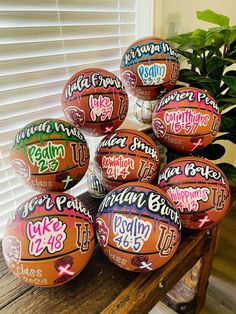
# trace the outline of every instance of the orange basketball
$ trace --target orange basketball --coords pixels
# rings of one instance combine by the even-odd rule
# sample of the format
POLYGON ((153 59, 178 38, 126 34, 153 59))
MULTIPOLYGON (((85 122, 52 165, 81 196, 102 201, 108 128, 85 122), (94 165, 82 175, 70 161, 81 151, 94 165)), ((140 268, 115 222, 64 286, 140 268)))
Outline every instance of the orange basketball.
POLYGON ((226 214, 228 210, 230 202, 230 189, 227 179, 221 170, 213 163, 205 159, 197 157, 187 157, 174 160, 167 165, 160 173, 158 179, 158 186, 166 192, 175 203, 180 212, 182 225, 187 228, 199 229, 214 225, 220 222, 226 214))
POLYGON ((96 233, 102 250, 111 261, 117 265, 129 271, 144 272, 150 271, 160 267, 170 260, 176 251, 178 247, 180 240, 181 222, 178 210, 165 192, 153 185, 139 182, 133 182, 121 186, 115 189, 108 194, 100 205, 96 219, 96 233))
POLYGON ((64 121, 56 119, 41 119, 33 122, 27 125, 17 133, 13 142, 10 155, 11 161, 11 165, 19 177, 32 188, 40 192, 57 191, 64 191, 76 185, 83 177, 88 167, 89 159, 89 151, 86 140, 81 132, 75 127, 64 121))
POLYGON ((154 100, 165 92, 172 90, 176 83, 179 75, 179 64, 178 55, 170 43, 163 39, 151 36, 137 40, 130 45, 124 53, 121 62, 120 70, 121 72, 121 79, 127 90, 134 96, 140 99, 147 100, 154 100))
POLYGON ((2 245, 4 258, 10 270, 20 279, 30 284, 37 286, 47 287, 60 285, 72 279, 81 272, 88 262, 92 254, 94 246, 94 232, 92 224, 92 218, 89 212, 79 200, 65 193, 51 193, 49 194, 40 194, 31 198, 19 206, 12 215, 5 229, 2 245))
POLYGON ((128 109, 128 97, 119 78, 111 72, 98 68, 90 68, 78 72, 71 77, 67 82, 64 88, 61 99, 62 107, 66 118, 70 123, 79 128, 85 133, 95 136, 100 136, 108 133, 118 128, 122 123, 126 116, 128 109))
POLYGON ((116 187, 127 182, 133 181, 152 182, 156 177, 160 162, 159 153, 158 149, 153 140, 144 133, 143 132, 131 129, 120 129, 104 137, 99 145, 95 154, 96 169, 96 173, 103 186, 109 190, 111 190, 116 187))
POLYGON ((205 147, 213 141, 220 128, 221 117, 219 108, 216 102, 210 94, 203 90, 191 87, 184 87, 172 91, 161 98, 158 102, 154 110, 152 118, 152 124, 153 130, 159 141, 169 149, 185 153, 191 153, 196 151, 205 147))

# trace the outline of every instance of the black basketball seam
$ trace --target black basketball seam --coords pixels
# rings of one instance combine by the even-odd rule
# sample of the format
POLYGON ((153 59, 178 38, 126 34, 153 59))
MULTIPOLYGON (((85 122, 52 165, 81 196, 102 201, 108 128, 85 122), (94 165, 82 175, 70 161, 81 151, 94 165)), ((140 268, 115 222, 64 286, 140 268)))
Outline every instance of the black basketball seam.
MULTIPOLYGON (((78 166, 77 164, 76 166, 74 166, 70 168, 58 171, 51 173, 32 173, 29 175, 35 176, 35 175, 39 176, 46 175, 54 175, 60 173, 69 171, 76 168, 82 169, 80 168, 84 169, 83 168, 78 166)), ((58 183, 60 183, 59 181, 58 183)))
MULTIPOLYGON (((63 256, 74 253, 75 252, 81 249, 79 248, 77 248, 73 250, 65 253, 53 256, 40 258, 34 257, 36 258, 21 258, 21 261, 33 261, 48 260, 57 258, 63 256)), ((91 242, 95 240, 95 233, 93 237, 90 241, 91 242)))
POLYGON ((64 217, 68 217, 69 219, 73 218, 77 218, 81 220, 85 220, 91 223, 91 224, 93 223, 89 220, 90 219, 86 217, 82 217, 74 215, 58 214, 48 214, 50 215, 46 214, 49 212, 46 212, 45 215, 39 216, 30 217, 24 220, 25 221, 31 221, 31 220, 43 217, 57 217, 61 216, 64 217))
MULTIPOLYGON (((190 162, 195 162, 193 163, 197 162, 202 164, 205 165, 204 161, 200 160, 203 158, 197 157, 200 159, 196 160, 195 160, 190 157, 184 157, 183 160, 181 160, 181 162, 189 161, 190 162)), ((180 162, 179 160, 175 160, 170 162, 170 166, 171 166, 177 163, 178 164, 180 162)), ((213 168, 218 172, 219 172, 219 169, 216 168, 214 164, 210 163, 210 166, 213 168)), ((207 160, 206 163, 207 165, 207 160)))
MULTIPOLYGON (((144 188, 152 191, 156 193, 160 193, 160 192, 156 190, 151 187, 150 186, 150 185, 152 184, 143 182, 137 181, 136 182, 135 189, 136 187, 143 188, 144 188), (149 187, 148 188, 143 186, 141 183, 146 184, 148 184, 149 185, 149 187)), ((162 196, 165 200, 166 201, 173 206, 172 201, 169 200, 169 195, 167 199, 163 194, 161 194, 162 196)), ((160 187, 157 187, 157 189, 160 189, 162 191, 160 187)))
MULTIPOLYGON (((217 113, 210 110, 211 106, 209 104, 209 109, 205 108, 200 108, 200 109, 199 111, 199 106, 180 106, 176 105, 175 107, 171 107, 165 108, 170 104, 167 104, 160 108, 161 109, 163 110, 155 111, 154 110, 154 114, 157 113, 157 114, 161 112, 170 110, 175 109, 175 110, 177 109, 178 110, 179 108, 184 109, 198 109, 198 113, 200 110, 210 112, 213 114, 217 115, 217 113)), ((201 107, 201 104, 200 105, 201 107)))
MULTIPOLYGON (((102 95, 106 94, 107 95, 111 94, 115 95, 114 94, 118 96, 119 97, 121 95, 127 96, 127 93, 123 90, 118 91, 120 92, 115 91, 117 92, 93 92, 92 94, 95 95, 102 95)), ((86 93, 86 94, 84 93, 77 98, 78 97, 74 97, 67 100, 62 99, 63 102, 67 104, 71 101, 77 100, 78 102, 78 98, 82 98, 88 96, 90 96, 91 95, 91 91, 90 93, 86 93)))
POLYGON ((35 142, 27 143, 29 144, 24 144, 23 147, 18 147, 14 150, 16 151, 17 150, 21 150, 25 147, 29 147, 27 146, 35 144, 40 143, 42 144, 42 140, 44 144, 44 142, 53 141, 63 141, 78 143, 82 145, 84 145, 88 146, 87 143, 88 142, 81 142, 74 140, 69 140, 65 138, 53 138, 51 139, 47 139, 39 140, 35 142))
MULTIPOLYGON (((164 186, 166 188, 173 186, 180 187, 180 189, 182 185, 186 185, 184 186, 191 184, 201 184, 206 185, 207 188, 210 185, 218 185, 216 186, 221 185, 219 186, 225 189, 227 193, 225 201, 226 200, 227 200, 230 195, 230 193, 226 186, 221 184, 218 182, 213 182, 197 181, 192 181, 190 182, 183 182, 177 186, 176 183, 172 183, 166 184, 160 187, 161 186, 159 186, 162 190, 164 186)), ((188 186, 191 187, 193 186, 188 186)), ((201 185, 200 187, 202 187, 201 185)))
MULTIPOLYGON (((134 182, 139 181, 138 178, 134 179, 135 180, 131 180, 129 179, 128 181, 122 180, 113 179, 113 180, 109 178, 105 177, 104 176, 105 179, 111 182, 120 182, 124 184, 130 182, 134 182)), ((153 174, 158 171, 158 167, 153 173, 153 174)), ((142 182, 145 183, 150 183, 148 182, 142 182)))
POLYGON ((170 80, 169 80, 165 82, 160 84, 154 85, 136 85, 136 87, 144 87, 147 88, 145 87, 154 88, 158 88, 159 85, 161 88, 165 85, 171 82, 170 80))
MULTIPOLYGON (((118 130, 114 133, 118 133, 119 131, 119 134, 117 135, 124 133, 124 134, 127 133, 133 135, 138 136, 147 142, 151 145, 153 146, 154 145, 153 149, 154 148, 157 148, 157 145, 149 138, 147 139, 143 137, 142 132, 143 131, 136 130, 138 131, 138 134, 132 132, 132 130, 128 129, 123 130, 121 129, 122 130, 118 130), (139 134, 140 131, 141 134, 139 134), (128 131, 125 131, 126 130, 128 131)), ((145 132, 144 134, 146 135, 145 132)), ((131 142, 130 144, 132 144, 131 142)))
POLYGON ((99 218, 104 214, 102 213, 107 214, 111 214, 115 213, 127 215, 132 215, 136 216, 143 217, 154 220, 158 221, 162 221, 163 222, 168 223, 168 225, 175 226, 178 231, 178 227, 177 227, 171 223, 168 222, 170 221, 165 220, 165 218, 161 216, 159 216, 163 218, 163 220, 161 219, 157 219, 154 217, 146 215, 133 212, 128 212, 116 210, 111 212, 107 211, 103 211, 100 216, 98 211, 97 217, 98 216, 99 218))
POLYGON ((130 252, 126 250, 118 248, 112 245, 108 242, 107 245, 108 246, 115 249, 115 250, 123 252, 128 254, 143 255, 151 255, 160 253, 158 251, 152 252, 130 252))
POLYGON ((128 156, 141 157, 141 158, 150 160, 156 162, 151 156, 149 157, 145 156, 141 156, 137 154, 126 152, 99 152, 95 155, 108 155, 106 156, 111 155, 124 155, 128 156))
POLYGON ((98 123, 104 123, 102 122, 108 123, 119 119, 120 121, 120 119, 121 118, 117 117, 112 119, 101 121, 95 121, 85 120, 86 123, 94 124, 95 122, 95 124, 98 123))
POLYGON ((193 212, 195 211, 184 213, 186 212, 180 212, 180 215, 193 215, 197 213, 197 214, 202 213, 204 213, 211 210, 211 209, 215 209, 215 206, 213 206, 211 207, 201 211, 200 210, 193 212))
MULTIPOLYGON (((174 134, 170 132, 166 132, 165 134, 171 135, 177 137, 181 137, 183 136, 188 138, 189 137, 196 138, 201 136, 212 135, 212 134, 211 132, 205 133, 193 134, 187 135, 189 134, 181 134, 177 133, 179 134, 174 134)), ((159 138, 161 138, 160 136, 159 138)))
MULTIPOLYGON (((175 62, 179 64, 179 63, 177 59, 169 58, 152 58, 151 62, 152 61, 171 61, 175 62)), ((130 66, 133 66, 137 64, 137 61, 133 61, 133 63, 128 64, 130 65, 124 66, 119 67, 122 69, 129 69, 130 66)), ((148 62, 149 65, 150 63, 148 59, 145 60, 138 60, 138 64, 141 63, 148 62)))

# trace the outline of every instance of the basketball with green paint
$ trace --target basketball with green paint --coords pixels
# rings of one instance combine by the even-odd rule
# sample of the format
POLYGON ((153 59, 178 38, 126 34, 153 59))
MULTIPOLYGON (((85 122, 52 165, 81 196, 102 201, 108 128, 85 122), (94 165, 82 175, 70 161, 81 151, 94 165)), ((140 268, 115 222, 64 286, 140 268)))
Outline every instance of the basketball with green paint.
POLYGON ((89 159, 89 149, 86 141, 83 135, 77 128, 66 122, 58 119, 42 119, 31 122, 21 129, 16 135, 13 141, 10 155, 11 165, 17 175, 28 185, 33 189, 41 192, 58 191, 65 191, 77 184, 83 177, 88 167, 89 159))

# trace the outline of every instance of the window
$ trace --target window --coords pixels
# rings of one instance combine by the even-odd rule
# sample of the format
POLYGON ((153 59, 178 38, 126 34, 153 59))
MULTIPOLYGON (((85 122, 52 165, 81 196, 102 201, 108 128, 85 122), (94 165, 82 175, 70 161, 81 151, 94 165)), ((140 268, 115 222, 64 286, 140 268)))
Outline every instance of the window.
MULTIPOLYGON (((10 212, 28 198, 37 193, 21 183, 12 170, 8 159, 11 142, 18 130, 29 122, 42 118, 62 118, 63 114, 60 105, 60 97, 64 84, 71 75, 84 68, 91 67, 102 67, 118 75, 120 60, 124 49, 138 37, 151 34, 151 1, 125 0, 13 0, 0 0, 0 7, 0 70, 0 128, 1 132, 0 147, 0 237, 10 212)), ((78 184, 71 193, 78 193, 78 184)))

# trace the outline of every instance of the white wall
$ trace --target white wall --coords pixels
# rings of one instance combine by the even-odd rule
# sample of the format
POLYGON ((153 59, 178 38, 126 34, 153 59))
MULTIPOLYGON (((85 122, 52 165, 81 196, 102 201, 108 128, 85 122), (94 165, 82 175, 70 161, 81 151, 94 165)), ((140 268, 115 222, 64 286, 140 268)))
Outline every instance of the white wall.
MULTIPOLYGON (((154 35, 166 38, 176 35, 191 31, 197 28, 207 29, 210 27, 215 27, 215 25, 197 19, 196 15, 196 11, 202 11, 206 9, 211 9, 218 13, 226 15, 230 18, 230 25, 236 25, 236 0, 175 0, 177 1, 169 0, 153 0, 154 14, 153 23, 154 21, 154 35)), ((222 162, 227 162, 236 165, 236 145, 231 144, 229 141, 218 141, 226 147, 226 154, 221 159, 216 161, 217 163, 222 162)))
POLYGON ((177 1, 169 0, 154 0, 154 28, 155 34, 163 37, 164 38, 190 31, 191 31, 197 28, 206 28, 213 26, 215 25, 198 20, 196 16, 196 11, 201 11, 206 9, 210 9, 215 11, 218 13, 226 15, 230 18, 230 25, 236 25, 236 0, 175 0, 177 1))

